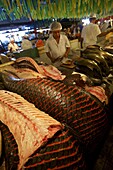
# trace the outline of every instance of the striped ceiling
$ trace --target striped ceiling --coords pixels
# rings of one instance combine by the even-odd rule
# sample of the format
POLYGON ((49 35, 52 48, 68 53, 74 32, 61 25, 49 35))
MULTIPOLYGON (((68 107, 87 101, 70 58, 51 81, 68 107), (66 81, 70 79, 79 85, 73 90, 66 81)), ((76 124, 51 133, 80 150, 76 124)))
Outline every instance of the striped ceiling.
POLYGON ((98 18, 105 17, 111 15, 113 15, 113 0, 0 0, 0 5, 1 9, 0 14, 0 21, 6 20, 8 18, 11 20, 15 20, 23 18, 27 18, 35 20, 39 19, 40 20, 45 19, 56 18, 81 18, 89 16, 92 13, 96 13, 98 17, 98 18))

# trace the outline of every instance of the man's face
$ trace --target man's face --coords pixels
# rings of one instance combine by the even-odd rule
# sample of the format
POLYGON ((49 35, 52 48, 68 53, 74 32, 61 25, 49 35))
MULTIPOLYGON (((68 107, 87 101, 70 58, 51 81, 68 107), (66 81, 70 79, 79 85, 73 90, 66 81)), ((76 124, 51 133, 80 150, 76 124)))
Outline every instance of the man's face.
POLYGON ((96 23, 96 18, 93 18, 89 20, 91 21, 89 22, 96 23))
POLYGON ((12 40, 11 42, 13 45, 14 41, 14 40, 12 40))
POLYGON ((60 30, 55 31, 51 32, 53 33, 53 37, 56 39, 60 37, 60 30))

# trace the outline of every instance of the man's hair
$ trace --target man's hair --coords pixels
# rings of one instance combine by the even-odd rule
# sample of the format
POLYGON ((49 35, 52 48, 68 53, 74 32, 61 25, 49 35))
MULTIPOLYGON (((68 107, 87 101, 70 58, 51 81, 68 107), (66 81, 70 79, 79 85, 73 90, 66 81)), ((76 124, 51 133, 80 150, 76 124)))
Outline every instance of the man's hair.
POLYGON ((96 18, 90 18, 91 19, 89 19, 91 23, 93 20, 96 20, 96 18))
POLYGON ((62 28, 62 26, 60 22, 54 21, 56 22, 53 22, 50 26, 50 30, 53 31, 61 30, 62 28))

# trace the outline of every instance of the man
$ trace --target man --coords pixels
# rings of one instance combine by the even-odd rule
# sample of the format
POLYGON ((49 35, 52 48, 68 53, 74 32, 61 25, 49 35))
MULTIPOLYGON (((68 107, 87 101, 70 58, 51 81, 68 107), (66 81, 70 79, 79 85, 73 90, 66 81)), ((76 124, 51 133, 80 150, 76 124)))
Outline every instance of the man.
POLYGON ((95 15, 91 15, 90 18, 90 24, 83 27, 82 31, 81 36, 83 43, 83 47, 85 48, 90 45, 95 45, 97 42, 97 37, 101 32, 98 25, 96 23, 95 25, 96 19, 96 15, 94 14, 95 15))
POLYGON ((21 47, 24 51, 25 50, 32 48, 32 44, 30 40, 29 40, 27 35, 24 35, 21 45, 21 47))
POLYGON ((51 60, 51 64, 57 67, 61 65, 63 58, 67 58, 70 51, 70 44, 68 39, 67 36, 60 34, 62 27, 60 23, 55 21, 55 22, 52 23, 50 27, 51 35, 51 37, 50 35, 46 42, 45 49, 47 55, 50 59, 51 60))
POLYGON ((16 52, 19 48, 17 44, 16 44, 14 39, 12 38, 11 37, 10 42, 8 45, 8 51, 12 52, 16 52))

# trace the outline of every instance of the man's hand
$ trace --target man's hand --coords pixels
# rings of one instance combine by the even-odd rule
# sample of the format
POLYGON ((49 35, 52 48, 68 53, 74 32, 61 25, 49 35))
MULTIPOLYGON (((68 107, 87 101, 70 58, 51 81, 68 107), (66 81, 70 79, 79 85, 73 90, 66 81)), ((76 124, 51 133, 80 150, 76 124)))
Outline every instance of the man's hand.
POLYGON ((56 59, 52 58, 51 59, 52 63, 55 63, 56 59))
POLYGON ((66 58, 67 58, 70 50, 70 47, 68 47, 67 46, 66 51, 63 57, 66 58))
POLYGON ((63 58, 67 58, 68 56, 66 52, 63 56, 63 58))
POLYGON ((52 63, 56 62, 55 61, 54 57, 53 59, 52 57, 50 53, 51 52, 46 52, 47 57, 48 56, 52 63))
POLYGON ((12 46, 10 49, 10 52, 12 52, 12 46))

